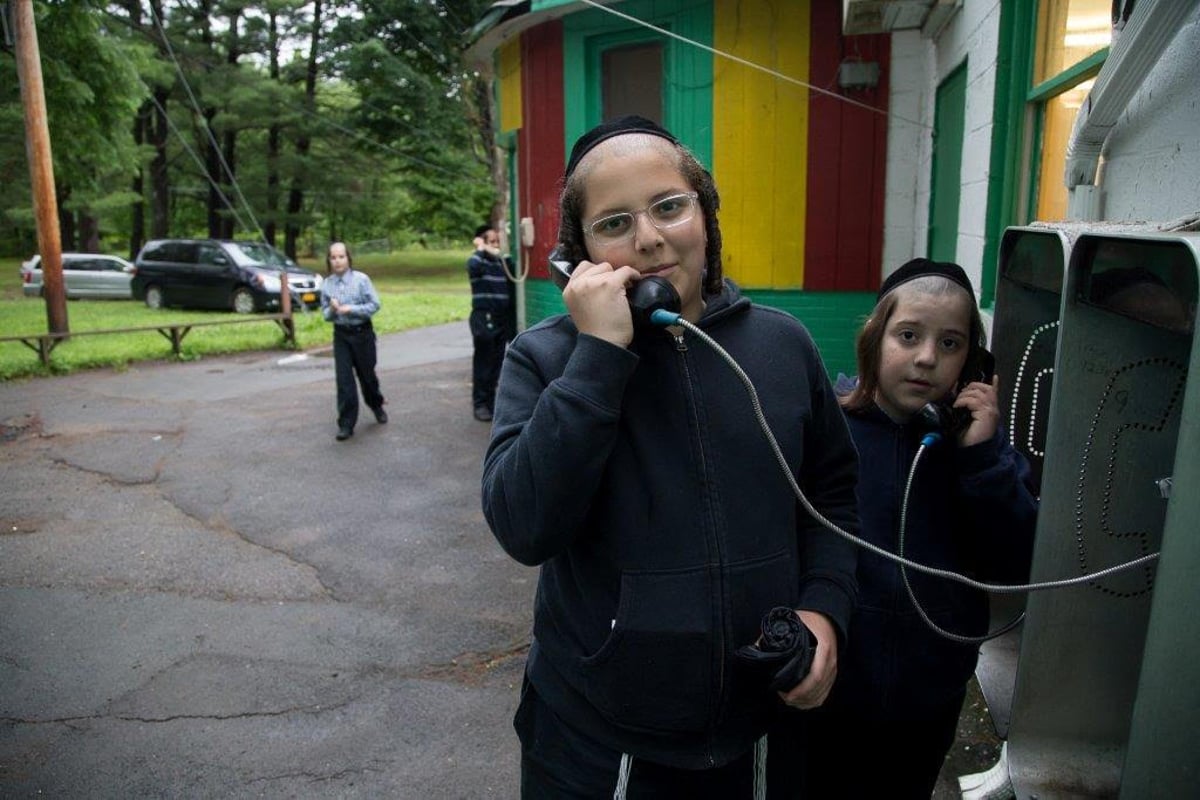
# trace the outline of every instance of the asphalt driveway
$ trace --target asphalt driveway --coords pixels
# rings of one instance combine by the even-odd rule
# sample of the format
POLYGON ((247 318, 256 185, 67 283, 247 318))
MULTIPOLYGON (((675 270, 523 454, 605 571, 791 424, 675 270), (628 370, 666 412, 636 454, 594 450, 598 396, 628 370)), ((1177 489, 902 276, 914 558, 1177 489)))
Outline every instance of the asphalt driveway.
MULTIPOLYGON (((479 476, 489 428, 470 415, 470 334, 465 322, 380 337, 379 373, 391 422, 379 426, 364 412, 352 440, 335 442, 333 363, 327 351, 257 353, 0 384, 0 797, 143 798, 517 798, 519 750, 511 725, 527 645, 536 572, 512 562, 495 543, 480 513, 479 476)), ((957 797, 955 775, 990 767, 998 753, 982 701, 973 690, 935 799, 957 797)), ((863 749, 890 746, 864 735, 863 749)))
POLYGON ((469 328, 459 323, 381 337, 379 372, 391 420, 381 427, 365 412, 351 441, 335 442, 333 365, 327 354, 260 353, 0 384, 0 795, 29 797, 510 798, 517 795, 518 749, 511 726, 528 634, 535 572, 514 563, 497 547, 479 511, 479 473, 489 428, 471 418, 469 328))

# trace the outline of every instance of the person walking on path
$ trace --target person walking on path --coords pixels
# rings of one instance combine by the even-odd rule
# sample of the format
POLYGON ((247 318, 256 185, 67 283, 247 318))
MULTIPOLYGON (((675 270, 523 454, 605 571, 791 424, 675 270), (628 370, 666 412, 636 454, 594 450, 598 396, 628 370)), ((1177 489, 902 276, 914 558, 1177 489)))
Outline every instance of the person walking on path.
POLYGON ((475 249, 466 264, 472 292, 472 309, 469 322, 474 348, 472 367, 472 397, 474 418, 481 421, 492 421, 496 388, 507 345, 515 333, 511 312, 512 292, 504 257, 501 255, 499 234, 492 225, 484 225, 476 230, 474 239, 475 249))
POLYGON ((326 262, 333 274, 322 284, 321 307, 324 319, 334 323, 333 347, 337 390, 337 440, 342 441, 352 437, 359 413, 358 386, 361 386, 364 401, 371 408, 378 423, 386 423, 388 419, 376 372, 376 339, 371 318, 380 309, 380 300, 369 277, 365 273, 353 269, 351 255, 345 242, 333 242, 328 248, 326 262))

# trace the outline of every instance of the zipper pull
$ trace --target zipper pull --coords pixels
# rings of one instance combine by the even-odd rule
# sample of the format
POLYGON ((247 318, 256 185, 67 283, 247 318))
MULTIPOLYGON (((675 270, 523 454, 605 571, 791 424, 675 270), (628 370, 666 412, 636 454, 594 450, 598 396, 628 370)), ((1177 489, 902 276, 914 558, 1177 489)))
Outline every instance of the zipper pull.
POLYGON ((676 343, 676 347, 677 351, 682 352, 686 352, 688 349, 684 338, 681 332, 680 334, 673 334, 676 343))

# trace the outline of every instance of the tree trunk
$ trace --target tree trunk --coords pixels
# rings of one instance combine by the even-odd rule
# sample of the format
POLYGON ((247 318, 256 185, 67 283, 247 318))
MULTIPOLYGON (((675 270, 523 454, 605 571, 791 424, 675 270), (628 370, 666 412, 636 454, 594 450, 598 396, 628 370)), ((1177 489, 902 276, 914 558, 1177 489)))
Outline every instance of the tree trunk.
POLYGON ((494 132, 492 95, 486 75, 473 80, 474 87, 475 103, 478 113, 478 119, 476 129, 486 156, 490 175, 493 183, 493 204, 489 219, 492 225, 504 225, 507 220, 508 197, 507 176, 507 163, 500 148, 496 146, 494 132))
MULTIPOLYGON (((304 132, 296 140, 296 149, 299 156, 298 167, 289 192, 287 208, 288 216, 285 229, 285 252, 292 260, 297 258, 297 241, 301 232, 298 220, 303 204, 305 185, 304 177, 307 169, 307 159, 311 143, 308 133, 304 132)), ((306 68, 304 104, 307 114, 315 116, 315 93, 318 74, 318 58, 321 35, 321 24, 322 4, 321 0, 315 0, 310 41, 310 50, 306 68)))
MULTIPOLYGON (((269 245, 276 246, 276 223, 279 207, 279 158, 281 135, 281 125, 273 124, 268 128, 267 151, 267 177, 266 210, 263 235, 269 245)), ((278 84, 280 77, 278 19, 273 7, 268 12, 269 48, 269 76, 278 84)))
MULTIPOLYGON (((226 192, 227 202, 246 214, 245 219, 239 215, 222 214, 221 238, 232 239, 236 233, 249 233, 256 237, 257 231, 239 231, 235 222, 235 216, 241 218, 244 225, 253 225, 253 212, 247 206, 243 195, 239 190, 237 184, 236 156, 237 130, 231 127, 222 135, 223 171, 218 174, 223 176, 220 182, 229 186, 226 192)), ((240 57, 240 31, 241 11, 231 4, 226 41, 226 64, 231 67, 237 64, 240 57)))
POLYGON ((155 155, 150 165, 151 195, 151 238, 166 238, 169 234, 170 206, 170 181, 168 169, 167 144, 170 130, 166 111, 169 98, 169 88, 158 88, 154 90, 155 106, 153 113, 153 123, 150 133, 155 155))
MULTIPOLYGON (((226 195, 229 203, 236 203, 241 194, 236 191, 236 143, 237 137, 235 131, 228 131, 223 135, 224 149, 224 164, 226 172, 229 177, 229 190, 226 195)), ((222 223, 221 227, 222 233, 220 238, 231 239, 242 231, 237 231, 234 217, 224 213, 221 217, 222 223)), ((249 219, 245 219, 246 224, 253 224, 249 219)))
POLYGON ((58 211, 61 252, 72 252, 77 251, 76 230, 74 213, 65 207, 65 203, 69 199, 71 192, 69 187, 56 186, 55 194, 58 211))
MULTIPOLYGON (((156 86, 153 92, 153 103, 152 122, 147 131, 155 154, 150 165, 150 193, 151 223, 150 238, 164 238, 169 235, 170 207, 170 178, 168 170, 167 145, 170 129, 167 113, 170 86, 156 86)), ((150 0, 150 8, 159 24, 165 26, 162 0, 150 0)), ((160 41, 156 44, 161 57, 166 57, 166 46, 160 41)))
POLYGON ((211 121, 218 111, 214 108, 208 106, 204 111, 202 124, 205 128, 200 131, 202 150, 205 154, 204 160, 208 181, 206 208, 207 229, 209 238, 224 238, 222 225, 223 193, 221 186, 224 182, 222 169, 216 143, 211 136, 211 121))
MULTIPOLYGON (((131 220, 129 240, 129 259, 133 261, 145 240, 145 170, 139 167, 132 181, 131 190, 137 198, 131 205, 131 220)), ((135 143, 140 147, 147 143, 147 134, 150 129, 152 116, 152 104, 148 100, 141 105, 134 121, 133 132, 135 143)))
MULTIPOLYGON (((131 220, 128 241, 128 256, 131 261, 135 258, 146 238, 146 224, 145 167, 139 166, 132 181, 131 190, 137 199, 131 204, 130 214, 131 220)), ((148 143, 151 131, 153 107, 151 101, 147 100, 142 103, 135 117, 133 125, 133 134, 135 143, 139 148, 148 143)), ((142 24, 142 3, 138 2, 126 2, 124 6, 134 28, 140 28, 142 24)))
POLYGON ((78 219, 79 252, 92 253, 98 253, 100 249, 99 222, 95 216, 80 211, 78 219))

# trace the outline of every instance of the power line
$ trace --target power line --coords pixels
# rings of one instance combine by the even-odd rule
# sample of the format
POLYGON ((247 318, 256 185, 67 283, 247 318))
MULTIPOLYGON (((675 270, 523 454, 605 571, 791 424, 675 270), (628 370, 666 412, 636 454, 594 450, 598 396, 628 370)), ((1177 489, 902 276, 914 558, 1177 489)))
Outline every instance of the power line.
POLYGON ((151 90, 150 95, 151 100, 166 120, 168 124, 179 139, 183 147, 196 162, 201 172, 225 205, 233 215, 240 228, 250 230, 233 205, 218 184, 208 172, 207 166, 191 148, 184 137, 161 104, 151 90))
POLYGON ((266 243, 266 237, 240 187, 237 180, 212 132, 196 98, 185 76, 159 18, 152 3, 150 7, 152 17, 175 68, 180 80, 184 87, 213 149, 230 182, 260 238, 266 243))

